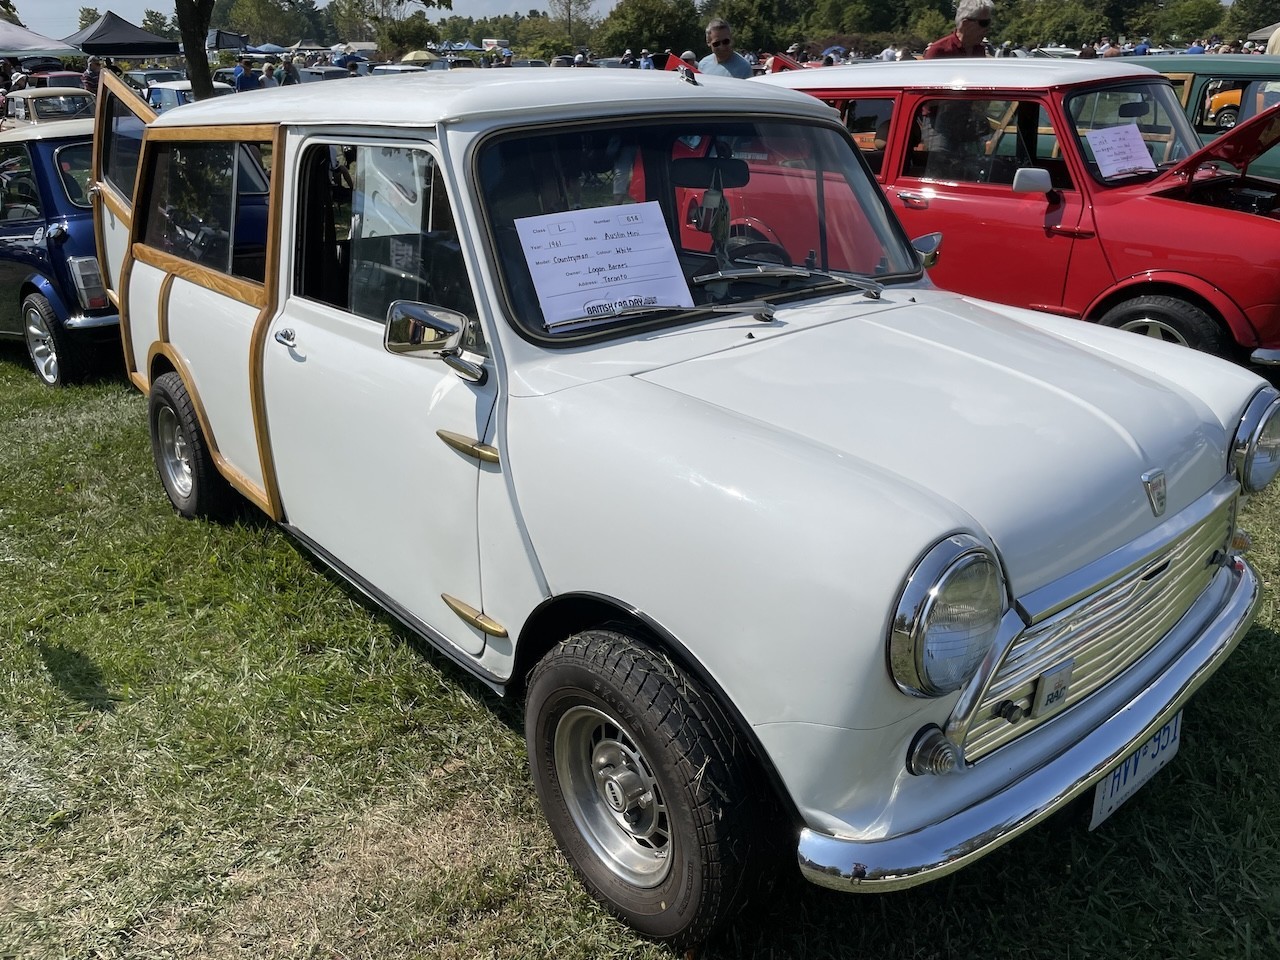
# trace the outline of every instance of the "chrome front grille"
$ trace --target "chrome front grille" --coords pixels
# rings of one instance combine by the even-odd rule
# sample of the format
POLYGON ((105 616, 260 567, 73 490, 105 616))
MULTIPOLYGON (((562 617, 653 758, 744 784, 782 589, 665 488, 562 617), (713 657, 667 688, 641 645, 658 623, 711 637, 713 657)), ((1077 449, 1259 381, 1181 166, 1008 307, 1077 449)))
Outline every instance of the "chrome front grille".
POLYGON ((1142 562, 1072 605, 1026 630, 1013 641, 981 696, 963 743, 966 761, 975 761, 1035 728, 1040 723, 1084 699, 1135 663, 1167 634, 1209 585, 1218 568, 1214 556, 1228 544, 1235 524, 1235 498, 1229 498, 1198 524, 1146 556, 1142 562), (1041 718, 1029 716, 1039 676, 1074 660, 1065 706, 1041 718), (1005 717, 1020 714, 1016 723, 1005 717))

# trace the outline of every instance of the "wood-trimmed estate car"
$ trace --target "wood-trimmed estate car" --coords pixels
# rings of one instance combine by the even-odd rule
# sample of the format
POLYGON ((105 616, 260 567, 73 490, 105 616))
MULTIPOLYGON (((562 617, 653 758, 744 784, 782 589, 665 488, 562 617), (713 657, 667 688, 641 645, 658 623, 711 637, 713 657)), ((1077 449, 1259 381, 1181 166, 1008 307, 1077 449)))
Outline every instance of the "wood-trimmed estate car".
POLYGON ((1139 65, 1106 60, 1002 59, 951 59, 862 65, 775 74, 752 81, 804 90, 838 109, 910 235, 943 232, 947 242, 930 278, 949 290, 1125 329, 1259 364, 1280 364, 1280 300, 1279 187, 1275 181, 1249 175, 1251 163, 1280 140, 1278 116, 1227 132, 1203 148, 1168 80, 1139 65))
POLYGON ((809 96, 734 80, 654 71, 599 71, 588 85, 570 71, 484 71, 385 77, 373 99, 366 84, 299 85, 256 98, 222 97, 154 116, 113 77, 106 80, 95 156, 100 237, 132 382, 147 393, 154 462, 175 509, 189 517, 217 516, 242 495, 413 632, 500 692, 523 697, 531 774, 554 835, 591 892, 646 935, 681 945, 699 941, 728 916, 779 839, 811 881, 846 891, 891 890, 946 875, 1091 792, 1099 822, 1176 751, 1184 703, 1243 639, 1260 598, 1236 522, 1241 501, 1280 470, 1280 394, 1247 370, 1192 350, 937 290, 923 276, 928 243, 913 249, 833 111, 809 96), (762 237, 752 231, 785 215, 788 229, 762 237))

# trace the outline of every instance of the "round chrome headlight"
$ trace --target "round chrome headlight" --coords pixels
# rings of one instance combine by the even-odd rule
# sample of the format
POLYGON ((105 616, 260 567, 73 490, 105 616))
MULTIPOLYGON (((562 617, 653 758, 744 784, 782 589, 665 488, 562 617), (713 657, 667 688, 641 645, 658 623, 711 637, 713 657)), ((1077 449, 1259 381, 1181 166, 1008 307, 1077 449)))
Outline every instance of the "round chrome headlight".
POLYGON ((1000 569, 994 556, 978 539, 968 535, 953 535, 935 546, 919 562, 904 585, 891 626, 888 653, 890 671, 897 686, 910 696, 939 697, 961 688, 973 677, 994 642, 1005 607, 1005 591, 1000 569))
POLYGON ((1280 394, 1269 388, 1261 391, 1256 395, 1243 416, 1236 436, 1235 449, 1236 468, 1243 490, 1251 493, 1261 491, 1275 478, 1280 469, 1280 394))

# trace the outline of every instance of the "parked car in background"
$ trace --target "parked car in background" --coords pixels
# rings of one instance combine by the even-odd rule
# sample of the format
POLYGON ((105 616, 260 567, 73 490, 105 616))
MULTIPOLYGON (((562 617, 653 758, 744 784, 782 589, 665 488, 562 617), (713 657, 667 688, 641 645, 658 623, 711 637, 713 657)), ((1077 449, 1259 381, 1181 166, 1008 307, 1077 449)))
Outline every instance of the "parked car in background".
POLYGON ((547 61, 542 59, 532 58, 534 59, 513 59, 512 64, 513 67, 546 67, 549 65, 547 61))
POLYGON ((83 88, 82 74, 75 71, 56 70, 32 73, 28 75, 28 88, 58 87, 63 88, 83 88))
MULTIPOLYGON (((152 83, 146 90, 145 97, 148 104, 158 113, 179 106, 194 102, 191 80, 178 80, 152 83)), ((233 93, 234 89, 228 84, 215 81, 213 84, 214 96, 222 96, 233 93)))
POLYGON ((371 68, 370 76, 391 76, 423 72, 428 68, 424 65, 420 64, 388 63, 384 64, 378 64, 371 68))
POLYGON ((125 71, 122 76, 137 89, 144 92, 151 84, 177 81, 185 79, 185 74, 182 70, 163 68, 151 68, 147 69, 138 69, 125 71))
POLYGON ((1260 603, 1237 525, 1241 497, 1266 486, 1280 467, 1280 394, 1252 373, 1199 352, 938 290, 833 112, 812 98, 751 82, 653 71, 543 72, 516 85, 504 71, 386 78, 373 98, 365 85, 293 86, 259 98, 220 97, 147 119, 140 101, 109 77, 95 165, 102 257, 123 313, 127 375, 146 394, 154 460, 172 506, 188 518, 219 516, 242 495, 442 655, 523 704, 531 775, 554 836, 590 891, 646 935, 684 947, 732 916, 774 840, 794 847, 803 875, 824 886, 868 892, 915 885, 959 869, 1091 791, 1098 824, 1177 751, 1183 704, 1241 641, 1260 603), (735 229, 744 219, 789 220, 787 241, 748 238, 735 229), (334 190, 334 162, 345 166, 349 192, 334 190))
POLYGON ((94 228, 88 193, 92 151, 93 120, 84 119, 53 123, 26 124, 0 132, 0 337, 24 341, 37 376, 52 387, 80 380, 107 358, 119 360, 120 346, 117 311, 109 301, 95 255, 94 228))
POLYGON ((1241 92, 1250 82, 1260 79, 1280 79, 1280 58, 1260 56, 1224 55, 1207 54, 1200 56, 1172 55, 1148 56, 1132 61, 1140 65, 1160 72, 1171 80, 1189 119, 1205 142, 1235 125, 1239 117, 1241 92))
POLYGON ((426 69, 432 71, 478 68, 478 63, 469 57, 463 56, 446 55, 426 64, 426 69))
POLYGON ((10 125, 31 124, 93 117, 96 101, 94 94, 82 88, 27 88, 13 92, 4 97, 5 122, 10 125))
MULTIPOLYGON (((930 276, 944 288, 1158 337, 1230 358, 1280 364, 1280 226, 1273 217, 1280 185, 1250 176, 1251 161, 1269 149, 1280 134, 1280 124, 1236 128, 1203 149, 1169 80, 1143 66, 1118 60, 1007 59, 941 60, 862 65, 777 74, 753 81, 805 90, 837 108, 910 234, 942 233, 948 242, 930 276)), ((753 232, 768 235, 766 223, 757 217, 753 232)))
POLYGON ((319 65, 315 66, 298 66, 298 73, 300 82, 307 83, 321 81, 328 81, 346 79, 351 75, 345 68, 328 65, 319 65))

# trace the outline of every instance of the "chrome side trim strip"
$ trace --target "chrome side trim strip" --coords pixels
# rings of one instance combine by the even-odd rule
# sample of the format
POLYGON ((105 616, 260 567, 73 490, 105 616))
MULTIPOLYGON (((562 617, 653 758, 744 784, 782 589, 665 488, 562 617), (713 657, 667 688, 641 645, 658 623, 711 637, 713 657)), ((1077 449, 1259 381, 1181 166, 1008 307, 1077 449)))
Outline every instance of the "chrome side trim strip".
MULTIPOLYGON (((982 800, 911 833, 874 840, 835 837, 806 828, 801 831, 797 853, 801 873, 811 882, 840 891, 877 892, 910 887, 947 875, 990 852, 1034 826, 1089 789, 1171 718, 1231 654, 1252 624, 1261 596, 1259 579, 1246 562, 1236 557, 1222 573, 1233 579, 1221 608, 1183 653, 1137 690, 1128 702, 1107 710, 1107 722, 1100 722, 1084 737, 1060 746, 1050 725, 1028 736, 1042 739, 1047 761, 1008 784, 1000 785, 982 800)), ((945 789, 946 777, 939 779, 939 789, 945 789)))

